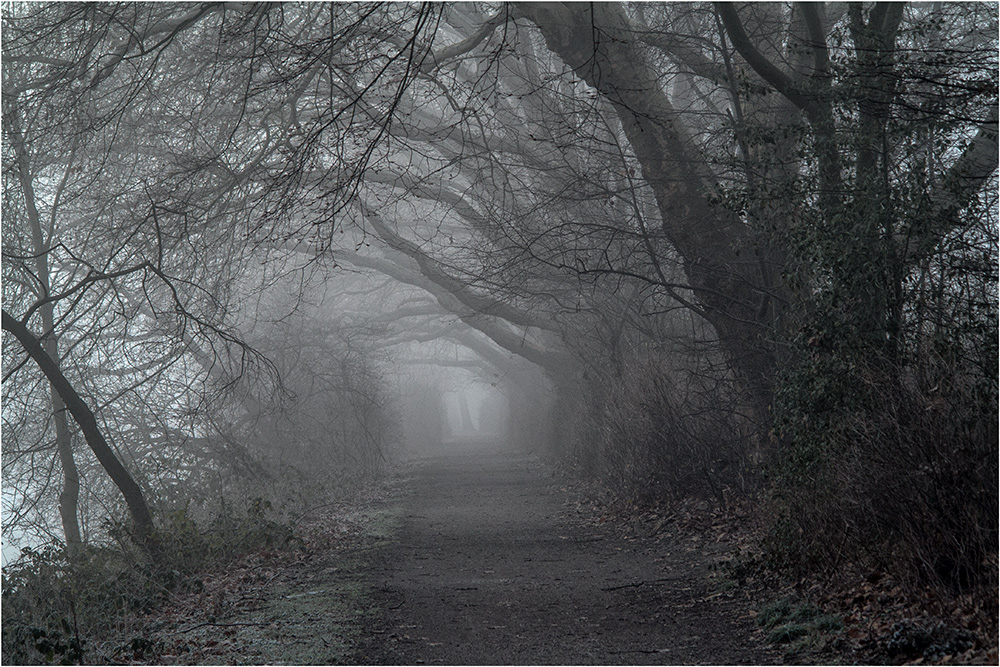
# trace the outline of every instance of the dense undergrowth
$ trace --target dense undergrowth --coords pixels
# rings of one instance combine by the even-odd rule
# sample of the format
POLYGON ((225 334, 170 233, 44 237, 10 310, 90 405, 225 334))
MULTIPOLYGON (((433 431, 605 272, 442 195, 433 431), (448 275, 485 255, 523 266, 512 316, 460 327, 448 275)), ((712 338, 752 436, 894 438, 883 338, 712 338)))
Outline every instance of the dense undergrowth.
POLYGON ((752 420, 747 417, 729 379, 682 363, 671 357, 647 353, 625 361, 620 368, 608 369, 590 389, 578 432, 580 470, 599 479, 613 497, 643 504, 690 499, 705 500, 722 509, 754 492, 760 486, 760 472, 755 465, 760 453, 755 450, 752 420))
POLYGON ((609 374, 590 395, 578 433, 578 469, 601 483, 604 500, 626 510, 687 517, 687 525, 699 525, 698 513, 746 524, 740 540, 747 569, 771 583, 758 591, 761 606, 774 605, 773 590, 795 591, 820 619, 849 619, 835 631, 790 618, 766 626, 777 642, 800 647, 817 635, 835 635, 841 639, 826 646, 882 658, 938 660, 996 647, 998 581, 997 408, 996 377, 987 354, 975 357, 950 345, 950 356, 938 351, 892 363, 865 349, 821 344, 812 329, 781 376, 768 432, 762 433, 739 396, 725 389, 733 385, 679 365, 675 359, 637 359, 618 374, 609 374))
POLYGON ((998 522, 995 394, 987 388, 960 384, 959 379, 941 380, 932 392, 890 381, 867 369, 843 381, 852 385, 846 405, 798 411, 783 431, 795 443, 777 465, 768 508, 775 513, 769 536, 769 551, 779 562, 809 569, 830 570, 847 563, 881 571, 916 585, 935 583, 960 593, 982 586, 996 588, 998 522))
POLYGON ((268 501, 259 498, 251 501, 243 511, 217 515, 201 526, 183 508, 162 516, 156 538, 157 553, 152 560, 129 539, 125 525, 110 526, 108 533, 121 539, 101 544, 88 544, 70 552, 60 545, 24 549, 19 559, 3 568, 3 610, 2 651, 4 664, 56 664, 113 663, 120 660, 118 653, 127 649, 132 654, 143 653, 143 629, 149 614, 176 595, 200 591, 205 572, 222 569, 246 553, 263 549, 295 549, 297 535, 288 521, 277 518, 268 501))

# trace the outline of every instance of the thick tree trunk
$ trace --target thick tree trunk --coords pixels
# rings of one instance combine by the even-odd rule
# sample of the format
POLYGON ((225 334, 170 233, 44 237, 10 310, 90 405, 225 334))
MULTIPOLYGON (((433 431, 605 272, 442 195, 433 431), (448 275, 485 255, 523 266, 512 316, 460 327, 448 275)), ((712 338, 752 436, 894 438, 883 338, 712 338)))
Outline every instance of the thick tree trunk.
POLYGON ((775 380, 776 362, 768 341, 774 336, 771 326, 778 304, 786 297, 782 285, 768 283, 753 240, 739 216, 711 204, 715 191, 715 178, 662 88, 657 76, 625 27, 627 23, 620 7, 611 3, 581 4, 522 3, 519 9, 538 25, 550 49, 613 104, 655 196, 667 236, 682 258, 686 276, 707 318, 714 327, 734 369, 752 395, 757 411, 765 418, 775 380))
POLYGON ((35 362, 57 392, 84 434, 86 440, 96 456, 122 494, 135 524, 137 539, 151 555, 155 554, 152 518, 142 491, 131 475, 117 458, 105 439, 94 414, 38 340, 22 322, 3 309, 2 314, 2 328, 14 335, 28 354, 35 362))

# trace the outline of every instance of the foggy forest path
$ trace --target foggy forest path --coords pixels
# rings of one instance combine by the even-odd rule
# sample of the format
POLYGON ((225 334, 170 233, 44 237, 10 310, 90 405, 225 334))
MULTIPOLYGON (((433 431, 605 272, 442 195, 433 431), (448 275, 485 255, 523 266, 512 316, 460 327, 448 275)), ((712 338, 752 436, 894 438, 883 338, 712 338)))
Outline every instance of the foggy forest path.
POLYGON ((368 629, 356 660, 375 664, 645 664, 710 663, 747 664, 773 662, 777 657, 750 639, 754 624, 731 596, 715 595, 706 574, 714 546, 682 539, 626 539, 607 527, 585 521, 571 502, 574 498, 536 457, 518 453, 477 450, 421 459, 413 464, 404 505, 405 518, 374 574, 376 590, 386 615, 368 629))

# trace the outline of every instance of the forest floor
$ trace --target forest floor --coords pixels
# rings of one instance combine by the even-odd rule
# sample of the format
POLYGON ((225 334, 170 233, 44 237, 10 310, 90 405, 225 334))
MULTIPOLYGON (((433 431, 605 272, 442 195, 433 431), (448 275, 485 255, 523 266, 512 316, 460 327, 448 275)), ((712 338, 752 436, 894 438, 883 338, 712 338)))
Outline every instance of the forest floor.
MULTIPOLYGON (((202 591, 177 597, 138 640, 115 651, 115 662, 165 664, 812 664, 887 662, 864 647, 864 638, 855 642, 837 614, 827 615, 787 601, 770 580, 747 575, 740 552, 743 536, 730 519, 689 522, 668 516, 627 517, 592 502, 590 496, 529 454, 481 449, 468 449, 413 459, 398 466, 392 475, 350 502, 315 508, 297 526, 301 542, 293 549, 263 550, 246 556, 224 572, 205 577, 202 591), (773 624, 761 623, 767 614, 777 619, 773 624)), ((704 507, 679 516, 705 516, 704 507)))

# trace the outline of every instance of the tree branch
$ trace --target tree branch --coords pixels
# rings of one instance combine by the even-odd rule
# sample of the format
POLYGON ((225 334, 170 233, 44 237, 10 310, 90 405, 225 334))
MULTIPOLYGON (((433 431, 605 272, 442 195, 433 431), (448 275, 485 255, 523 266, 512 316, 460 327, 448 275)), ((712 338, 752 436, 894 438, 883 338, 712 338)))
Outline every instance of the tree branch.
POLYGON ((421 73, 428 74, 449 60, 464 54, 475 48, 492 34, 497 27, 507 20, 508 14, 507 8, 503 8, 488 19, 477 31, 467 38, 457 43, 448 46, 435 53, 431 51, 420 67, 421 73))
POLYGON ((966 149, 929 194, 929 210, 926 216, 922 216, 925 221, 923 229, 901 233, 896 240, 904 249, 904 262, 911 264, 927 254, 958 224, 957 213, 966 206, 996 172, 1000 154, 998 143, 998 118, 997 103, 990 106, 990 114, 966 149))
POLYGON ((465 285, 443 271, 438 262, 430 257, 414 243, 404 238, 396 232, 378 215, 364 205, 362 209, 366 220, 389 247, 409 257, 419 266, 420 270, 427 278, 447 291, 467 307, 485 315, 498 317, 520 326, 535 327, 557 333, 560 328, 548 318, 535 314, 529 314, 491 297, 474 293, 465 285))
POLYGON ((791 76, 781 70, 763 55, 752 43, 745 31, 734 4, 726 2, 717 2, 715 5, 732 44, 744 59, 762 79, 802 110, 809 112, 814 111, 814 100, 797 86, 791 76))

